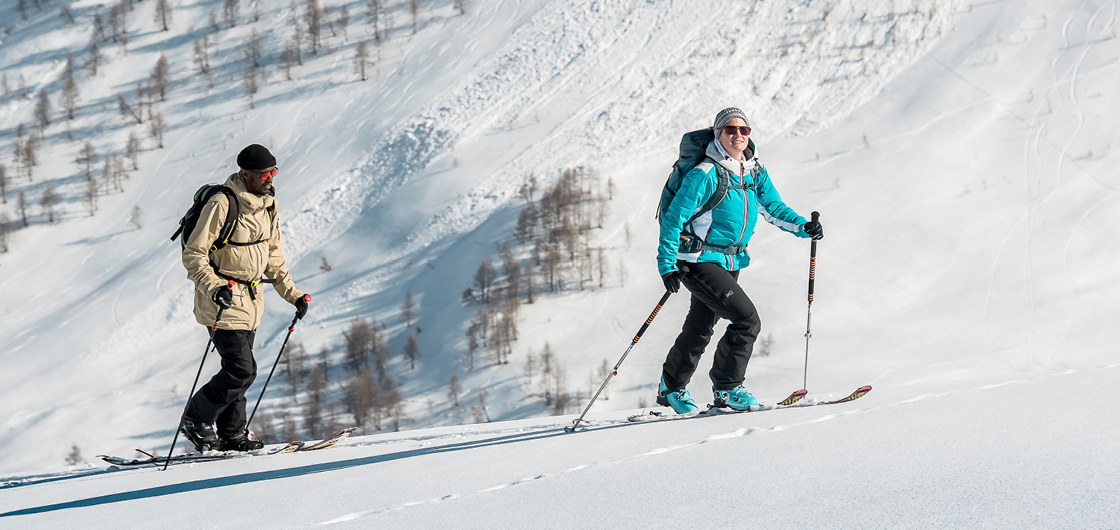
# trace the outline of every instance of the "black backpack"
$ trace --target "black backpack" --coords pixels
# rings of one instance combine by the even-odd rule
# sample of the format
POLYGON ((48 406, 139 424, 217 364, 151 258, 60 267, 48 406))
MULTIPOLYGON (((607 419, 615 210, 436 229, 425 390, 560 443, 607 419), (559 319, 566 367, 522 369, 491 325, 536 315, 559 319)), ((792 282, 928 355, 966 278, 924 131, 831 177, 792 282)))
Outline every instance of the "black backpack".
POLYGON ((228 199, 229 205, 225 222, 220 230, 218 239, 213 243, 209 251, 214 253, 229 243, 229 239, 237 223, 239 214, 239 205, 233 191, 227 186, 216 184, 206 184, 199 188, 194 195, 193 203, 186 213, 179 222, 179 227, 170 238, 173 242, 182 233, 181 245, 185 247, 186 242, 195 228, 203 208, 210 199, 219 193, 224 193, 228 199))
MULTIPOLYGON (((705 128, 687 133, 682 137, 679 149, 679 156, 663 188, 659 205, 655 218, 660 220, 667 210, 671 202, 680 188, 686 174, 707 159, 706 148, 716 138, 712 128, 705 128)), ((730 186, 730 178, 726 169, 716 161, 712 160, 717 173, 718 182, 717 189, 705 204, 686 221, 682 231, 680 251, 688 253, 698 251, 702 248, 719 252, 732 253, 739 249, 705 246, 703 241, 691 232, 690 224, 705 213, 715 208, 725 197, 728 191, 732 189, 750 190, 754 188, 754 183, 734 187, 730 186)), ((756 150, 752 139, 748 139, 748 149, 753 154, 756 150)))

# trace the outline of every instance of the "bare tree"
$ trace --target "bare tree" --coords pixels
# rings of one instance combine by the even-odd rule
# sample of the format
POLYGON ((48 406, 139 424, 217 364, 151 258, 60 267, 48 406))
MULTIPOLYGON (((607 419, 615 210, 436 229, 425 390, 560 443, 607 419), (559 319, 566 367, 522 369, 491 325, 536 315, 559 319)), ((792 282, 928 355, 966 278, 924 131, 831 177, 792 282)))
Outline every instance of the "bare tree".
POLYGON ((73 75, 66 75, 63 84, 59 105, 66 113, 66 120, 73 120, 74 116, 73 112, 76 107, 80 95, 78 87, 74 79, 73 75))
POLYGON ((7 184, 6 169, 4 165, 0 163, 0 204, 6 204, 6 186, 7 184))
POLYGON ((100 14, 99 7, 94 11, 92 23, 92 38, 95 42, 100 41, 105 39, 105 33, 104 24, 100 14))
POLYGON ((36 125, 42 130, 50 124, 49 116, 50 112, 50 105, 47 93, 45 88, 42 88, 39 93, 38 99, 35 106, 34 115, 36 125))
POLYGON ((355 48, 354 67, 355 73, 358 73, 363 81, 367 79, 366 72, 366 65, 368 60, 369 52, 368 47, 365 40, 361 40, 355 48))
POLYGON ((91 76, 97 76, 98 67, 103 56, 97 43, 95 42, 91 44, 89 51, 89 61, 87 65, 90 71, 91 76))
POLYGON ((306 7, 306 16, 305 20, 307 25, 310 48, 313 55, 317 54, 317 50, 320 46, 321 16, 318 0, 307 0, 306 7))
POLYGON ((382 40, 381 19, 381 13, 383 8, 381 0, 369 0, 367 4, 367 20, 373 31, 376 45, 380 45, 382 40))
POLYGON ((59 197, 55 191, 54 186, 52 182, 48 182, 41 196, 40 204, 48 216, 49 223, 53 224, 54 220, 54 206, 59 202, 59 197))
POLYGON ((474 280, 479 292, 479 298, 482 303, 488 303, 490 296, 490 289, 494 280, 495 275, 492 262, 488 257, 480 265, 474 276, 474 280))
POLYGON ((410 289, 406 289, 405 299, 400 307, 402 316, 404 316, 406 320, 406 326, 411 328, 411 320, 414 314, 417 305, 412 295, 410 289))
POLYGON ((153 116, 149 123, 149 133, 151 137, 157 141, 157 148, 161 149, 164 147, 163 142, 163 135, 166 127, 161 112, 153 116))
POLYGON ((28 21, 28 16, 26 2, 25 0, 17 0, 17 9, 20 14, 22 21, 28 21))
POLYGON ((330 272, 334 269, 328 262, 325 256, 321 256, 321 264, 319 269, 325 272, 330 272))
POLYGON ((138 170, 138 154, 141 147, 140 140, 135 131, 130 131, 125 150, 125 156, 131 160, 133 168, 133 170, 138 170))
POLYGON ((249 40, 245 44, 243 50, 243 54, 247 60, 251 62, 254 67, 260 67, 260 56, 261 58, 260 45, 261 39, 258 31, 253 27, 249 40))
POLYGON ((94 216, 97 209, 98 187, 97 181, 90 174, 87 178, 86 187, 83 196, 83 200, 91 217, 94 216))
POLYGON ((235 27, 241 0, 224 0, 223 5, 223 17, 228 27, 235 27))
POLYGON ((129 105, 123 95, 124 94, 118 94, 118 108, 122 116, 130 116, 139 124, 143 123, 142 114, 143 114, 141 106, 140 111, 139 113, 129 105))
POLYGON ((154 17, 154 22, 160 25, 163 31, 168 31, 172 20, 172 9, 167 0, 156 0, 156 3, 154 17))
POLYGON ((418 19, 418 4, 417 0, 409 0, 409 3, 412 23, 411 26, 411 34, 415 35, 417 31, 418 19))
POLYGON ((345 357, 350 368, 356 372, 369 367, 368 359, 371 353, 372 331, 367 320, 362 317, 355 317, 351 322, 350 329, 343 332, 345 344, 345 357))
POLYGON ((410 362, 410 370, 415 369, 415 360, 420 354, 417 341, 415 334, 410 332, 405 346, 403 352, 405 356, 410 362))
POLYGON ((462 387, 459 378, 456 374, 452 374, 449 383, 448 397, 452 402, 454 407, 459 407, 458 396, 462 391, 462 387))
POLYGON ((81 149, 75 162, 82 166, 83 175, 89 180, 92 176, 92 166, 100 159, 93 145, 88 141, 86 141, 81 149))
POLYGON ((24 191, 20 189, 17 199, 17 210, 19 211, 21 220, 23 227, 28 227, 27 210, 28 202, 24 191))
POLYGON ((294 49, 294 45, 291 41, 284 43, 284 48, 281 52, 279 58, 279 65, 282 71, 284 72, 286 80, 292 80, 291 69, 293 65, 295 53, 294 49))
POLYGON ((466 11, 466 6, 467 0, 454 0, 453 4, 453 8, 461 15, 465 15, 466 11))
POLYGON ((38 165, 36 155, 38 144, 42 137, 38 133, 32 132, 24 143, 21 159, 24 165, 24 169, 29 181, 33 180, 32 175, 33 167, 38 165))
POLYGON ((0 252, 5 253, 9 251, 8 237, 9 225, 11 220, 6 212, 0 212, 0 252))
POLYGON ((122 36, 127 32, 126 28, 127 24, 125 7, 118 2, 110 7, 109 24, 110 34, 114 41, 119 41, 122 36))
POLYGON ((526 278, 526 303, 530 304, 534 303, 533 295, 535 284, 534 286, 533 260, 530 259, 526 261, 524 268, 524 274, 526 278))
POLYGON ((158 92, 160 101, 166 101, 167 86, 170 80, 170 67, 165 55, 161 53, 154 68, 150 76, 150 83, 153 93, 158 92))
POLYGON ((302 55, 303 33, 302 26, 296 25, 293 30, 293 36, 292 41, 295 61, 297 65, 302 66, 302 55))
POLYGON ((337 24, 345 40, 348 41, 347 29, 350 18, 349 10, 345 3, 341 6, 337 21, 337 24))

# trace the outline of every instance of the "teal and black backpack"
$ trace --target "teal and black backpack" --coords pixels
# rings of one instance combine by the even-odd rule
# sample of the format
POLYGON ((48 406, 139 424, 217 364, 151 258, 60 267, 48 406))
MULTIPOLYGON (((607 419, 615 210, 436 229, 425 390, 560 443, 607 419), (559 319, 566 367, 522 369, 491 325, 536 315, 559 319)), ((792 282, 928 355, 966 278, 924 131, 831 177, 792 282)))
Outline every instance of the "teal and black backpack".
POLYGON ((234 193, 229 187, 217 184, 206 184, 199 188, 194 195, 193 203, 179 222, 179 227, 170 239, 173 241, 182 234, 181 245, 185 247, 186 242, 195 228, 203 208, 210 199, 219 193, 224 193, 228 199, 229 205, 225 222, 220 230, 218 239, 212 245, 209 251, 214 252, 222 248, 229 243, 229 239, 237 223, 239 212, 238 202, 234 193))
MULTIPOLYGON (((706 154, 707 146, 716 139, 712 128, 705 128, 687 133, 682 137, 679 149, 679 155, 663 188, 659 205, 655 218, 659 220, 665 213, 682 184, 684 176, 690 171, 698 166, 707 158, 706 154)), ((705 204, 689 218, 682 229, 680 252, 691 253, 702 249, 720 251, 725 251, 718 247, 704 248, 704 241, 691 232, 691 222, 715 208, 724 198, 729 190, 734 189, 751 190, 755 183, 731 187, 728 171, 716 161, 712 160, 717 173, 718 182, 717 189, 705 204)), ((748 138, 748 148, 752 154, 756 152, 754 141, 748 138)), ((736 253, 731 251, 736 249, 728 249, 728 253, 736 253)))

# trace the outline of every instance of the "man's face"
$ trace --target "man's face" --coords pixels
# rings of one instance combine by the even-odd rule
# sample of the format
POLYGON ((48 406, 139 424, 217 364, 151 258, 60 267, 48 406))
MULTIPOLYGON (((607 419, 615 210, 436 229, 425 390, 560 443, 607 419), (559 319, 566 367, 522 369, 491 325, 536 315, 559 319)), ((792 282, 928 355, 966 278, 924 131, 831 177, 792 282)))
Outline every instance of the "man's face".
POLYGON ((270 193, 273 189, 272 182, 278 171, 274 165, 273 167, 261 170, 252 170, 242 169, 241 174, 247 189, 250 193, 260 196, 270 193))

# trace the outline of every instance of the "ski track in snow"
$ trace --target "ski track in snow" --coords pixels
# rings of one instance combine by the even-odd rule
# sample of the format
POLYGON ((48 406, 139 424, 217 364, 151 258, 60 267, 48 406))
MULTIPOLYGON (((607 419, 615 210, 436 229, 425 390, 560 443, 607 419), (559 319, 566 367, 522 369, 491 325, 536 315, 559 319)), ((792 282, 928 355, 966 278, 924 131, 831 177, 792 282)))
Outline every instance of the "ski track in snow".
MULTIPOLYGON (((1018 379, 984 385, 969 389, 923 394, 893 403, 853 408, 836 412, 827 412, 820 416, 802 421, 768 427, 741 427, 729 432, 710 435, 693 442, 672 445, 613 460, 592 462, 578 465, 562 471, 536 474, 517 480, 505 482, 468 492, 454 492, 435 497, 401 503, 392 506, 348 513, 312 526, 326 526, 378 515, 388 514, 410 508, 469 498, 508 488, 526 485, 572 473, 578 473, 616 465, 631 461, 655 457, 708 444, 721 442, 752 435, 763 435, 845 418, 849 416, 872 413, 886 409, 926 400, 980 392, 1008 386, 1025 384, 1035 381, 1078 373, 1084 370, 1067 370, 1060 373, 1028 379, 1018 379)), ((532 428, 509 430, 483 430, 471 434, 480 435, 493 435, 517 432, 546 432, 557 427, 551 426, 544 428, 532 428)), ((655 425, 662 422, 642 423, 631 423, 625 420, 619 420, 612 422, 596 422, 607 423, 609 427, 590 427, 588 431, 619 426, 655 425)), ((420 438, 414 440, 462 439, 461 434, 420 438)), ((750 418, 748 414, 722 416, 729 419, 750 418)), ((356 441, 344 445, 357 446, 372 444, 356 441)), ((683 418, 679 421, 704 421, 693 418, 683 418)), ((1120 365, 1092 369, 1092 371, 1109 369, 1120 365)), ((570 434, 577 437, 581 433, 570 434)))

